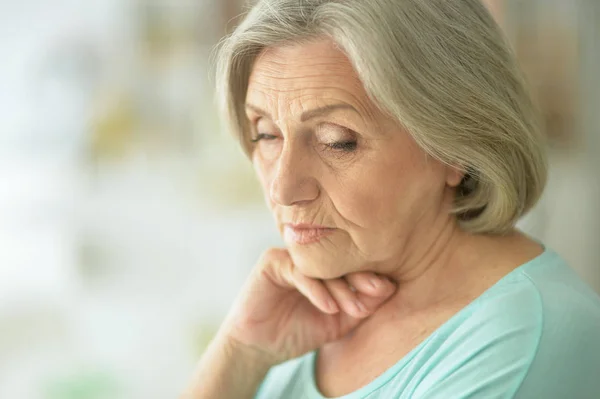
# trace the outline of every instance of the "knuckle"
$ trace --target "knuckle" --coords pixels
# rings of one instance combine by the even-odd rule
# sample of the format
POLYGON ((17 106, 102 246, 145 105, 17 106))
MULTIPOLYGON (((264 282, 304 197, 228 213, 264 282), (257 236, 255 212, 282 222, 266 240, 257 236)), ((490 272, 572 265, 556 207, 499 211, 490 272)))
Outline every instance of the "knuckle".
POLYGON ((260 263, 269 263, 280 262, 284 260, 287 256, 287 250, 280 248, 270 248, 263 252, 260 258, 260 263))
POLYGON ((270 248, 263 252, 258 262, 257 268, 260 273, 271 277, 278 281, 287 281, 288 285, 293 279, 293 266, 289 254, 285 248, 270 248))

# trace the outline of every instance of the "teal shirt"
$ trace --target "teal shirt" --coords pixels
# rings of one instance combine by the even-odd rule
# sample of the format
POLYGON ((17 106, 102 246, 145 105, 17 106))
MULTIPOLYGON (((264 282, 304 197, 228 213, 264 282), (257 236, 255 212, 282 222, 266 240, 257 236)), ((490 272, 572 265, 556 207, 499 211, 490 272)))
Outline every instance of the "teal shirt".
MULTIPOLYGON (((600 298, 565 263, 556 253, 546 249, 544 253, 511 272, 445 323, 408 354, 369 384, 338 399, 406 399, 518 398, 549 399, 600 399, 600 298)), ((314 373, 315 351, 273 367, 269 372, 257 392, 256 399, 323 399, 315 384, 314 373)))

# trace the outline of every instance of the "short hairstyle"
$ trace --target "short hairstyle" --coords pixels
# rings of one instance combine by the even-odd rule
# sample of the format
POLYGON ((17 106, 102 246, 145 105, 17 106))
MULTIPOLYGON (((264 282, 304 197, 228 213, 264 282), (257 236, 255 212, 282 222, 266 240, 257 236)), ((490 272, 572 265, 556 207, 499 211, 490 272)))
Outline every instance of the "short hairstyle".
POLYGON ((263 50, 269 47, 300 43, 322 38, 332 39, 349 59, 375 105, 405 128, 423 150, 440 161, 459 168, 466 173, 457 190, 453 210, 462 229, 472 233, 502 234, 511 230, 519 218, 536 204, 546 184, 547 170, 545 139, 539 126, 538 112, 531 98, 522 74, 501 30, 480 0, 260 0, 252 6, 236 29, 222 40, 215 50, 217 101, 230 130, 237 136, 246 154, 250 156, 253 150, 245 107, 247 89, 254 62, 263 50))

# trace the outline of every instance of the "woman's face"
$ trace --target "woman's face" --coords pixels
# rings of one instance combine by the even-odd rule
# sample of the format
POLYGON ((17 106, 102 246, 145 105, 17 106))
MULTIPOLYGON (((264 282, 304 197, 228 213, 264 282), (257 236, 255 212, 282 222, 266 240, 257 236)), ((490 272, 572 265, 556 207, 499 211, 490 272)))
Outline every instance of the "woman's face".
POLYGON ((377 109, 368 97, 349 60, 331 41, 323 40, 305 44, 266 49, 259 57, 251 74, 246 101, 247 115, 253 127, 251 137, 257 141, 252 157, 268 203, 296 266, 306 275, 317 278, 332 278, 360 270, 389 271, 405 258, 412 247, 418 244, 420 234, 424 234, 441 219, 447 219, 454 188, 460 181, 460 174, 425 154, 402 127, 377 109))

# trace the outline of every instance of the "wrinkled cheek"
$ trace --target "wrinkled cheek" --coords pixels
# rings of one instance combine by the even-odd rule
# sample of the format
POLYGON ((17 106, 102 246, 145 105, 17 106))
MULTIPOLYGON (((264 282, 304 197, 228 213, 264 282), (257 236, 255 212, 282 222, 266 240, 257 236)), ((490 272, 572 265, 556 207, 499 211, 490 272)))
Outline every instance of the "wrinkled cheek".
POLYGON ((353 224, 363 229, 372 229, 377 227, 380 221, 380 212, 382 204, 380 198, 379 200, 370 193, 355 193, 348 194, 343 202, 340 201, 337 208, 344 218, 353 224))
POLYGON ((338 209, 343 218, 349 222, 348 232, 356 246, 360 248, 361 252, 365 252, 374 251, 374 253, 379 253, 389 239, 389 235, 392 231, 394 225, 397 225, 399 210, 394 207, 394 203, 384 196, 375 196, 372 190, 370 194, 366 192, 358 194, 348 195, 351 200, 346 200, 343 206, 338 206, 338 209))

